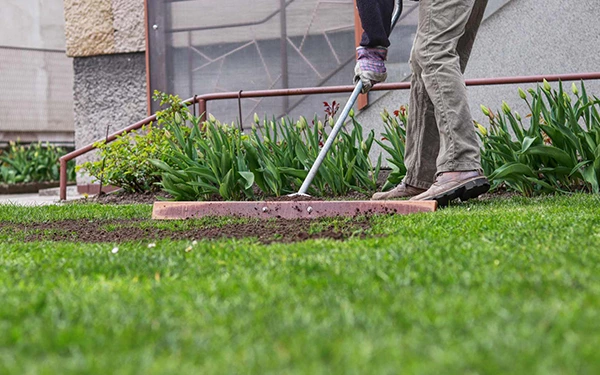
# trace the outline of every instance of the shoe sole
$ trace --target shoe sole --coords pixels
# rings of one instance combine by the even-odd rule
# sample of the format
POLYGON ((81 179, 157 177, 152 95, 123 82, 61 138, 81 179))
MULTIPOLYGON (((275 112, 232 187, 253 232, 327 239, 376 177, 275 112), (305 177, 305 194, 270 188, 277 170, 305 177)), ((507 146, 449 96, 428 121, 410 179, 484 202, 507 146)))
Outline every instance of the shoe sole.
POLYGON ((488 180, 484 177, 478 177, 478 178, 470 180, 452 189, 433 197, 433 200, 437 200, 439 208, 447 206, 449 202, 455 199, 460 198, 463 202, 476 197, 489 191, 490 185, 488 180))

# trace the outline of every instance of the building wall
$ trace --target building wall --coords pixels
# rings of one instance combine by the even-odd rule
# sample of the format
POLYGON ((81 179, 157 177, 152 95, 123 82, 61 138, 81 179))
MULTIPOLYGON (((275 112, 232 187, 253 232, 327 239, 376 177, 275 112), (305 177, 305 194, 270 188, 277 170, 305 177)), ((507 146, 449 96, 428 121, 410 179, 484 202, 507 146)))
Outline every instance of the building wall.
MULTIPOLYGON (((579 0, 575 2, 567 2, 559 0, 544 0, 543 5, 537 0, 513 0, 494 15, 487 20, 479 37, 466 74, 466 78, 593 72, 600 70, 600 9, 596 0, 579 0)), ((508 85, 510 86, 474 87, 469 89, 470 103, 475 118, 483 123, 485 119, 479 108, 480 103, 498 110, 504 99, 523 114, 527 113, 526 105, 518 96, 518 86, 526 89, 537 85, 508 85)), ((590 93, 600 96, 600 81, 591 81, 586 83, 590 93)))
MULTIPOLYGON (((527 75, 573 73, 598 71, 600 67, 600 25, 597 21, 600 13, 596 0, 582 0, 575 2, 565 2, 561 0, 545 0, 542 5, 539 0, 511 0, 483 22, 465 74, 467 78, 478 78, 527 75)), ((478 107, 483 104, 495 110, 499 110, 503 100, 507 101, 513 109, 520 111, 523 115, 527 114, 527 109, 517 92, 518 86, 526 89, 537 85, 509 85, 505 86, 469 87, 468 90, 473 117, 484 125, 488 123, 478 107)), ((380 115, 384 108, 393 110, 409 101, 409 91, 395 91, 384 96, 358 115, 358 119, 368 129, 382 130, 380 115)), ((591 94, 600 95, 600 82, 589 81, 586 86, 591 94)))
MULTIPOLYGON (((73 57, 74 75, 73 94, 74 98, 75 134, 75 142, 77 149, 105 137, 107 129, 112 133, 144 118, 147 114, 147 96, 146 81, 144 0, 64 0, 66 25, 65 27, 67 54, 73 57)), ((92 160, 97 156, 91 153, 77 159, 78 164, 88 160, 92 160)), ((82 185, 93 182, 86 176, 78 176, 78 184, 82 185)))
POLYGON ((61 0, 2 0, 2 10, 0 13, 0 45, 5 46, 46 49, 55 49, 60 50, 65 48, 63 5, 61 0))
POLYGON ((34 141, 73 142, 73 100, 72 96, 73 74, 72 61, 64 54, 65 44, 63 9, 61 0, 3 0, 0 15, 0 70, 2 74, 0 81, 0 143, 19 139, 24 142, 34 141))

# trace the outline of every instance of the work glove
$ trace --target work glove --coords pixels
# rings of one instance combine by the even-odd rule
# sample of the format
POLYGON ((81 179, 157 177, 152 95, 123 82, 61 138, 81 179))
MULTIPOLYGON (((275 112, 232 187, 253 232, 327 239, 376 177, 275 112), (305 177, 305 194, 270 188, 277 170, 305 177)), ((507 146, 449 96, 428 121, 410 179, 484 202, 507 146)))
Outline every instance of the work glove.
POLYGON ((373 48, 365 47, 357 47, 357 61, 354 74, 354 84, 357 84, 361 80, 363 84, 362 93, 365 94, 370 91, 374 84, 384 82, 387 77, 385 62, 387 58, 387 48, 383 47, 377 47, 373 48))

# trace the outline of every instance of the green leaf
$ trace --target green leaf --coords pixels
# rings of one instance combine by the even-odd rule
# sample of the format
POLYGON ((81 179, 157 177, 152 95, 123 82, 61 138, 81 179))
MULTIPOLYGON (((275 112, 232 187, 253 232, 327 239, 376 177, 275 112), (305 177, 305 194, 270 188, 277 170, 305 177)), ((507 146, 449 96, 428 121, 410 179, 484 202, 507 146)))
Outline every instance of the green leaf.
POLYGON ((523 176, 535 177, 533 170, 528 166, 524 164, 520 163, 511 163, 503 166, 494 171, 490 177, 490 179, 516 178, 519 178, 523 176))
POLYGON ((574 160, 564 151, 556 147, 552 146, 542 145, 537 145, 539 146, 534 146, 528 149, 525 154, 530 155, 536 155, 549 157, 557 161, 561 165, 567 167, 572 168, 575 164, 574 160))
POLYGON ((254 183, 254 174, 251 172, 245 171, 242 171, 238 172, 240 175, 245 181, 244 189, 249 189, 254 183))
POLYGON ((596 194, 600 193, 600 188, 596 172, 592 166, 587 166, 589 167, 584 168, 582 174, 583 177, 585 181, 591 185, 592 191, 596 194))
POLYGON ((218 183, 218 182, 214 175, 210 169, 205 167, 190 167, 185 170, 185 172, 194 176, 197 177, 208 180, 210 182, 215 184, 218 183))
POLYGON ((521 153, 525 153, 538 138, 536 137, 525 137, 522 143, 521 153))
POLYGON ((279 167, 278 169, 280 173, 286 175, 296 177, 301 179, 305 179, 308 175, 308 171, 306 170, 297 169, 293 168, 285 167, 279 167))
POLYGON ((591 161, 593 160, 587 160, 579 163, 574 167, 573 168, 569 174, 569 178, 570 177, 580 171, 581 168, 593 162, 591 161))
POLYGON ((233 197, 234 193, 233 191, 234 185, 233 174, 233 170, 229 170, 225 176, 220 186, 219 187, 219 193, 224 199, 229 200, 233 197))

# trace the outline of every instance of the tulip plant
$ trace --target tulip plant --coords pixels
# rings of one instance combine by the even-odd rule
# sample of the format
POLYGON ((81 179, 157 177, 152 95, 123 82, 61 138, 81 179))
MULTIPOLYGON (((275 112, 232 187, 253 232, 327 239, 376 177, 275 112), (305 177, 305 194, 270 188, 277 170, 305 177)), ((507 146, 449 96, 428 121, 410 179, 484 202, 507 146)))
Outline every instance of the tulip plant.
MULTIPOLYGON (((13 184, 37 182, 51 182, 59 180, 59 166, 58 161, 60 157, 67 153, 66 149, 49 144, 35 143, 27 145, 20 144, 16 142, 10 142, 8 148, 4 149, 0 149, 0 183, 7 184, 13 184)), ((69 181, 75 180, 75 164, 72 162, 68 164, 67 174, 69 181)))
MULTIPOLYGON (((233 126, 221 123, 209 114, 208 121, 201 123, 200 118, 193 116, 185 106, 180 106, 178 97, 158 94, 162 104, 170 107, 158 114, 158 121, 172 136, 169 140, 172 148, 166 160, 155 159, 150 162, 162 171, 162 188, 177 200, 198 200, 211 199, 218 196, 226 200, 254 199, 258 193, 261 197, 276 196, 295 192, 302 183, 328 136, 327 126, 316 117, 309 123, 303 116, 295 123, 289 119, 262 121, 256 115, 251 134, 244 134, 233 126), (192 128, 187 134, 183 131, 192 128)), ((375 137, 373 130, 364 138, 362 128, 351 114, 352 122, 347 130, 339 135, 321 167, 309 191, 311 195, 320 196, 328 195, 340 196, 355 191, 368 195, 375 191, 381 164, 381 157, 374 165, 368 155, 375 137)), ((331 126, 334 122, 333 113, 326 123, 331 126)))
POLYGON ((526 117, 529 121, 528 127, 524 125, 524 119, 504 101, 502 110, 495 114, 489 108, 482 106, 483 113, 489 118, 489 130, 477 123, 482 144, 482 165, 494 188, 505 186, 528 196, 538 192, 564 192, 584 189, 598 193, 600 176, 600 100, 587 94, 584 83, 579 87, 574 83, 571 88, 573 97, 565 91, 562 82, 555 91, 547 81, 541 86, 527 93, 520 88, 519 95, 526 102, 530 112, 526 117))

